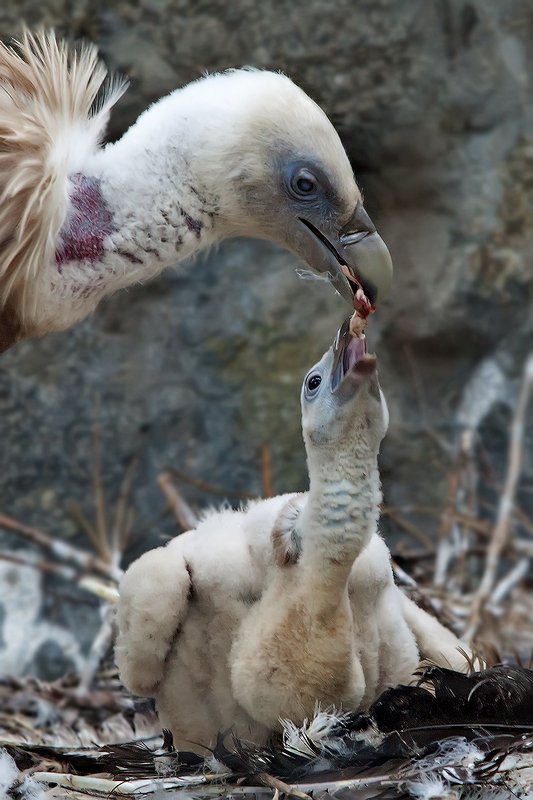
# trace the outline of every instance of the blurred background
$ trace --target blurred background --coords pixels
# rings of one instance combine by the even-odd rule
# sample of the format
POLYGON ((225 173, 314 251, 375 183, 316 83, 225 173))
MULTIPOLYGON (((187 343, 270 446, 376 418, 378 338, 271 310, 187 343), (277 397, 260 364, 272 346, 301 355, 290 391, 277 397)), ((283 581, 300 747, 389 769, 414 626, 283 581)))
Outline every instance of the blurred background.
MULTIPOLYGON (((390 406, 391 426, 380 456, 385 501, 381 527, 399 565, 427 587, 437 611, 448 598, 459 633, 483 568, 508 470, 509 424, 515 414, 525 361, 533 345, 533 64, 533 6, 526 0, 289 0, 1 0, 0 37, 7 42, 23 25, 52 27, 73 42, 84 38, 96 43, 109 69, 129 76, 131 87, 113 112, 109 138, 118 138, 145 108, 161 96, 206 72, 247 65, 286 72, 324 108, 341 134, 368 208, 396 263, 393 291, 369 322, 369 349, 377 352, 381 384, 390 406)), ((103 533, 119 526, 124 546, 123 566, 146 549, 163 543, 179 530, 171 504, 157 481, 164 472, 194 511, 216 503, 306 488, 305 455, 300 433, 299 387, 304 374, 331 342, 349 308, 326 283, 299 280, 293 256, 265 242, 233 240, 188 265, 102 303, 93 317, 67 332, 20 343, 0 358, 0 543, 5 552, 0 567, 4 588, 0 668, 53 678, 74 667, 87 652, 101 624, 98 599, 41 564, 38 571, 23 564, 38 551, 21 531, 25 525, 81 548, 102 547, 103 533), (35 646, 8 659, 7 628, 27 630, 31 620, 35 646), (24 611, 17 586, 27 588, 24 611)), ((508 523, 495 580, 511 577, 485 628, 524 602, 524 620, 531 613, 529 563, 533 505, 532 431, 525 414, 519 455, 523 460, 519 483, 511 487, 517 510, 508 523)), ((527 630, 507 646, 524 652, 532 645, 527 630)))

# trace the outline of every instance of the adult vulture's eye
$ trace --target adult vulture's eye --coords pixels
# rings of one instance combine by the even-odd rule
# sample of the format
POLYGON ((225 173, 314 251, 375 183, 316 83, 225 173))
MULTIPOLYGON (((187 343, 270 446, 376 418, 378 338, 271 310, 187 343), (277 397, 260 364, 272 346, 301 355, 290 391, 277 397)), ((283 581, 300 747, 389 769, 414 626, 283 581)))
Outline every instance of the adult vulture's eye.
POLYGON ((299 177, 296 182, 297 189, 300 193, 304 194, 308 194, 314 191, 315 187, 314 183, 311 179, 304 177, 299 177))
POLYGON ((290 182, 290 189, 294 196, 298 198, 310 198, 316 195, 318 187, 316 178, 309 170, 301 168, 292 175, 290 182))

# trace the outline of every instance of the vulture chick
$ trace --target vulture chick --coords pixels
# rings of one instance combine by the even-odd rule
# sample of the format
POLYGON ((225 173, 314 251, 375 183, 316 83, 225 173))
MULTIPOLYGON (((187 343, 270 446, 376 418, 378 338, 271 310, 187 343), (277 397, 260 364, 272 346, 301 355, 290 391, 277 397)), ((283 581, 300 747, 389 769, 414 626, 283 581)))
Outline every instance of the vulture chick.
POLYGON ((103 88, 106 74, 92 45, 73 51, 49 34, 25 34, 16 50, 0 43, 0 353, 20 338, 66 329, 92 312, 101 298, 121 288, 152 277, 204 248, 232 236, 254 236, 282 244, 304 259, 315 271, 329 275, 340 293, 366 315, 387 290, 393 273, 389 254, 362 205, 362 199, 341 141, 323 111, 300 89, 282 74, 252 70, 233 70, 203 78, 167 96, 148 109, 118 142, 101 147, 110 109, 127 87, 125 82, 113 81, 103 88))
POLYGON ((353 711, 366 710, 385 688, 409 681, 422 656, 440 665, 459 669, 467 667, 455 636, 403 595, 394 583, 389 552, 376 530, 381 498, 377 459, 380 443, 388 424, 388 411, 378 383, 375 357, 366 355, 364 339, 351 336, 347 320, 333 345, 305 378, 302 391, 303 430, 308 459, 310 488, 307 494, 286 495, 253 503, 241 511, 226 510, 210 514, 194 529, 147 553, 130 566, 120 586, 116 658, 124 684, 135 694, 155 697, 162 725, 172 730, 178 749, 214 745, 218 733, 232 727, 239 736, 264 744, 270 730, 279 728, 279 718, 288 718, 298 725, 313 716, 316 702, 353 711))

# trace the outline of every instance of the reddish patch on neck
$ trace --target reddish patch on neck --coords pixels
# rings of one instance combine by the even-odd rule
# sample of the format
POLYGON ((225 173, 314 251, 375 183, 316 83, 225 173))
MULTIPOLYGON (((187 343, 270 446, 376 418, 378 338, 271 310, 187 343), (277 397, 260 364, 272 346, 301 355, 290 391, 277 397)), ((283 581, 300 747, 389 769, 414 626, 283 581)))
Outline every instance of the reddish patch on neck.
POLYGON ((70 178, 73 188, 70 198, 70 207, 68 217, 60 233, 61 242, 56 253, 56 262, 60 268, 62 264, 72 261, 86 260, 93 262, 100 260, 104 251, 103 243, 106 237, 114 230, 112 214, 105 202, 101 191, 99 179, 78 173, 70 178))

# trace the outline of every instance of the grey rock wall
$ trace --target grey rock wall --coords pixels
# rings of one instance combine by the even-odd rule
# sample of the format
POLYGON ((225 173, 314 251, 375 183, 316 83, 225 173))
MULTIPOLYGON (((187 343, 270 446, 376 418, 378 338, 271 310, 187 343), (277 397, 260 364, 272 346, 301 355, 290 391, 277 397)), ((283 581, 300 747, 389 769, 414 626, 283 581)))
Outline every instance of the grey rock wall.
MULTIPOLYGON (((26 24, 51 26, 73 39, 85 37, 96 42, 110 68, 129 75, 132 85, 112 117, 111 136, 117 136, 156 98, 207 71, 245 65, 284 70, 321 103, 338 126, 366 197, 366 204, 394 256, 396 275, 393 291, 372 320, 369 340, 379 357, 381 382, 390 404, 391 428, 381 455, 386 504, 442 507, 459 422, 474 419, 497 475, 502 473, 506 446, 505 430, 523 360, 531 345, 533 274, 533 191, 532 96, 533 8, 527 0, 261 0, 237 0, 227 3, 204 0, 43 0, 4 0, 0 8, 0 37, 7 39, 26 24), (486 375, 498 376, 488 397, 486 375)), ((104 449, 104 477, 110 500, 116 496, 127 462, 140 459, 135 482, 136 540, 130 556, 175 532, 171 519, 159 516, 164 504, 155 482, 159 471, 171 465, 233 491, 261 492, 260 446, 266 441, 272 448, 274 487, 279 492, 303 488, 307 479, 300 435, 298 393, 302 375, 327 346, 348 309, 325 284, 298 281, 291 256, 265 243, 234 241, 183 269, 111 299, 77 329, 39 341, 23 342, 0 359, 0 510, 81 543, 84 536, 66 511, 74 500, 91 516, 93 499, 89 480, 92 428, 98 403, 104 449)), ((79 606, 49 602, 48 614, 71 622, 85 611, 79 606)), ((527 506, 533 465, 527 456, 522 500, 527 506)), ((205 502, 206 496, 191 488, 185 489, 191 502, 205 502)), ((439 517, 429 515, 425 530, 434 535, 439 517)), ((398 531, 384 525, 392 540, 398 531)))

